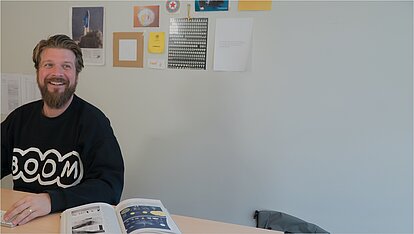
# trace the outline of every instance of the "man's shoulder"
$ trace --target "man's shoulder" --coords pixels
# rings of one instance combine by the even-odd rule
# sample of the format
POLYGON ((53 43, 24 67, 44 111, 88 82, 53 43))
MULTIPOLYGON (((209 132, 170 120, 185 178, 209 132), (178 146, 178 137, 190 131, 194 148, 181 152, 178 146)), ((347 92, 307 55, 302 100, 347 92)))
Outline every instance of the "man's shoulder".
POLYGON ((108 136, 108 134, 113 134, 111 124, 109 118, 99 108, 85 100, 75 95, 74 102, 77 109, 74 114, 77 115, 80 122, 78 123, 87 126, 85 130, 94 132, 94 134, 99 133, 100 137, 108 136))
POLYGON ((105 113, 96 106, 93 104, 75 95, 74 98, 76 108, 79 108, 81 111, 83 116, 88 118, 92 118, 97 120, 102 119, 107 119, 105 113))
POLYGON ((2 125, 7 123, 10 124, 19 124, 23 122, 27 122, 28 120, 27 119, 37 115, 35 114, 41 112, 42 105, 42 101, 41 100, 37 100, 29 103, 27 103, 18 107, 8 114, 4 121, 2 121, 2 125))
POLYGON ((41 110, 42 106, 42 100, 36 100, 22 105, 13 110, 10 114, 11 115, 26 115, 31 112, 36 111, 37 111, 41 110))
POLYGON ((103 114, 103 113, 98 107, 91 103, 78 96, 75 95, 74 98, 75 105, 86 110, 91 112, 95 112, 103 114))

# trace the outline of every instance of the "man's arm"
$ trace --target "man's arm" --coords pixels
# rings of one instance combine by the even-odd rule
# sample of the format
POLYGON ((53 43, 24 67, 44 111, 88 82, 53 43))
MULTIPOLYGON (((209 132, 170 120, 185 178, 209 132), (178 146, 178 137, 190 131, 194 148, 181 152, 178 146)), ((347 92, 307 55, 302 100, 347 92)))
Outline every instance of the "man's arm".
POLYGON ((64 210, 71 207, 93 202, 104 202, 115 205, 119 202, 122 193, 124 181, 124 165, 122 155, 118 144, 115 137, 107 138, 94 148, 96 155, 86 168, 85 177, 80 184, 67 188, 63 188, 52 190, 48 190, 43 193, 29 195, 15 203, 6 213, 4 217, 6 221, 15 216, 17 217, 12 220, 15 225, 22 225, 37 217, 46 215, 55 212, 64 210))
POLYGON ((68 208, 92 202, 104 202, 115 205, 119 202, 122 193, 124 182, 124 164, 120 148, 114 135, 106 137, 101 141, 96 144, 91 152, 92 155, 88 155, 85 157, 92 159, 84 161, 84 177, 79 184, 68 188, 62 188, 54 190, 46 190, 51 199, 51 212, 61 211, 68 208))
POLYGON ((26 196, 22 199, 13 204, 4 215, 4 220, 11 221, 15 225, 22 225, 37 217, 46 215, 50 213, 50 196, 46 193, 41 193, 39 194, 32 194, 26 196))
POLYGON ((11 155, 9 143, 8 125, 8 121, 6 120, 1 123, 1 156, 0 154, 1 160, 1 178, 5 177, 11 173, 11 155))

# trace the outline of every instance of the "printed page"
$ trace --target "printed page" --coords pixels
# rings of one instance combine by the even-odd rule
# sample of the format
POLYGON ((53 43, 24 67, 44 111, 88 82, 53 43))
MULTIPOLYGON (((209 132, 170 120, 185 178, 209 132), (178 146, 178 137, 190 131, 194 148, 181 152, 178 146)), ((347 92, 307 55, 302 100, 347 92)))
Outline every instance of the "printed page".
POLYGON ((214 51, 214 71, 246 71, 247 69, 251 51, 251 45, 253 29, 253 18, 222 18, 220 19, 216 19, 215 44, 214 51))
POLYGON ((37 84, 35 75, 29 75, 9 73, 1 73, 1 114, 6 116, 15 109, 20 106, 27 103, 37 100, 41 99, 41 95, 37 84))
POLYGON ((65 210, 62 214, 61 223, 61 233, 70 233, 74 234, 89 233, 120 233, 120 228, 113 208, 111 205, 104 203, 93 203, 81 206, 80 206, 65 210))
POLYGON ((19 106, 21 105, 21 91, 20 76, 17 74, 8 74, 2 73, 1 76, 1 114, 3 115, 7 115, 19 106))
POLYGON ((161 202, 162 201, 150 199, 129 199, 124 201, 123 201, 115 208, 117 216, 123 232, 128 234, 132 233, 170 233, 179 234, 181 233, 168 212, 161 202))

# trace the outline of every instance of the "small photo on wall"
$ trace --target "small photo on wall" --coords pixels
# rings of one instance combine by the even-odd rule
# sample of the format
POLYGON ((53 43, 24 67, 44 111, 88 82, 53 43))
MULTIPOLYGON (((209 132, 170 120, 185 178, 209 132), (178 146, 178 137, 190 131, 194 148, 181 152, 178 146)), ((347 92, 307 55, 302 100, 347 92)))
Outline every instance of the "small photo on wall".
POLYGON ((159 27, 159 5, 154 5, 152 6, 134 6, 134 27, 159 27))
POLYGON ((228 0, 195 0, 195 11, 228 11, 228 0))
POLYGON ((103 48, 104 22, 104 7, 72 7, 72 11, 71 16, 72 19, 71 24, 72 36, 74 41, 78 43, 81 48, 103 48))
POLYGON ((105 51, 104 47, 105 45, 104 40, 105 42, 104 21, 104 7, 73 7, 69 10, 71 11, 70 16, 70 28, 72 33, 72 37, 75 42, 81 47, 83 55, 83 60, 85 65, 104 65, 105 61, 105 51))

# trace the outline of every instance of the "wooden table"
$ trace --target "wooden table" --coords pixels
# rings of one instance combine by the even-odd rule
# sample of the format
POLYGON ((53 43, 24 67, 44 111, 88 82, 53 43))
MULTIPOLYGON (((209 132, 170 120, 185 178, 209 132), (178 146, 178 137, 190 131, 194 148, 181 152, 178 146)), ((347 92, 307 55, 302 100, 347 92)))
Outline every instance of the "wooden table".
MULTIPOLYGON (((248 234, 283 234, 283 232, 272 231, 258 228, 226 223, 177 215, 172 215, 173 220, 174 220, 183 234, 248 234)), ((60 225, 60 213, 56 213, 37 218, 24 225, 11 228, 1 226, 0 233, 41 233, 45 234, 52 233, 59 233, 60 225)), ((27 195, 28 193, 11 190, 2 188, 0 197, 1 201, 1 209, 6 210, 15 202, 27 195)))

